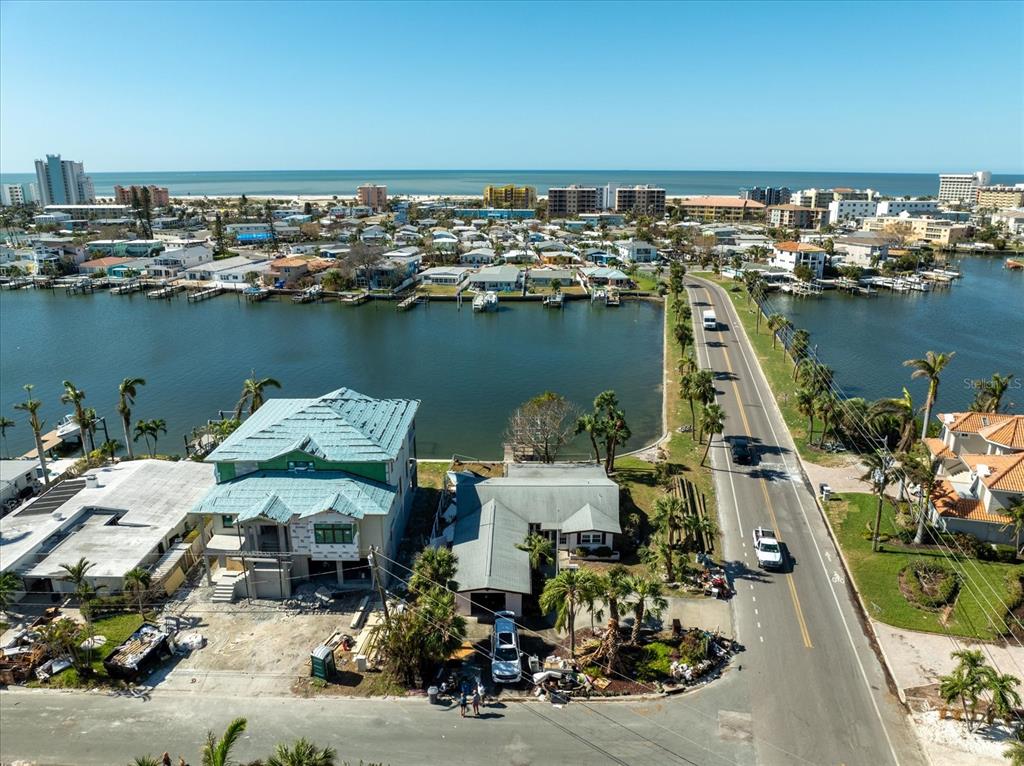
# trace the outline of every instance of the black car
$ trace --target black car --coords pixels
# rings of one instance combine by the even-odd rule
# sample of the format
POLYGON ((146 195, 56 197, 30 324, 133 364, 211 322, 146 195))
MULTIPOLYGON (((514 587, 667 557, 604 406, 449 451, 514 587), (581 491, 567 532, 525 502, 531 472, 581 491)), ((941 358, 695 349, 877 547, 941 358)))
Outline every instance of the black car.
POLYGON ((733 437, 731 440, 731 449, 732 459, 734 463, 742 465, 753 465, 756 455, 754 447, 746 437, 733 437))

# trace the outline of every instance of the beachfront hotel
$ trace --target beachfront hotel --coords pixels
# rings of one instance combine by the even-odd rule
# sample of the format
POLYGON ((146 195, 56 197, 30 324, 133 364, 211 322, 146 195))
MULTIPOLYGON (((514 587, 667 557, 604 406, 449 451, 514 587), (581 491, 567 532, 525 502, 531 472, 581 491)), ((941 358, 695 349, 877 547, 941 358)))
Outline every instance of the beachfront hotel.
POLYGON ((360 206, 368 207, 374 212, 378 212, 386 210, 387 206, 387 185, 365 184, 357 187, 357 197, 360 206))
POLYGON ((484 206, 490 208, 500 208, 523 209, 535 207, 537 198, 535 187, 529 186, 517 186, 513 184, 507 184, 502 186, 488 185, 484 188, 484 206))
POLYGON ((741 199, 737 197, 704 195, 684 198, 677 203, 686 218, 708 222, 713 221, 744 221, 763 217, 765 209, 765 204, 749 199, 741 199))

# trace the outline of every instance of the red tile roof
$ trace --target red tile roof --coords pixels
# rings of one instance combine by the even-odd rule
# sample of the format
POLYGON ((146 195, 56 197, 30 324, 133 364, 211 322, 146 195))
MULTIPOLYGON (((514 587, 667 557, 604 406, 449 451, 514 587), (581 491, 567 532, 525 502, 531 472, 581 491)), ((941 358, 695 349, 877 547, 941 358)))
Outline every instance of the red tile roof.
POLYGON ((1002 423, 1016 416, 1004 413, 958 412, 937 415, 938 418, 948 430, 959 433, 977 433, 995 423, 1002 423), (949 418, 953 418, 950 422, 946 422, 949 418))
POLYGON ((982 482, 990 489, 1013 493, 1019 492, 1024 494, 1024 452, 1004 455, 981 455, 965 454, 960 457, 968 467, 976 471, 979 465, 987 466, 988 474, 980 477, 982 482))
POLYGON ((933 457, 944 459, 954 459, 958 457, 940 438, 930 437, 924 439, 923 442, 933 457))
POLYGON ((986 511, 983 502, 979 499, 961 497, 947 480, 940 480, 934 487, 932 495, 932 502, 937 512, 940 516, 957 518, 1001 524, 1009 523, 1009 518, 1001 514, 992 514, 986 511))
POLYGON ((712 196, 698 196, 686 197, 681 200, 679 204, 683 206, 706 207, 704 206, 717 207, 744 207, 752 209, 765 209, 765 204, 752 200, 745 200, 737 197, 723 196, 712 196))
POLYGON ((1001 423, 995 423, 980 430, 979 435, 989 442, 1013 450, 1024 450, 1024 415, 1016 415, 1001 423))

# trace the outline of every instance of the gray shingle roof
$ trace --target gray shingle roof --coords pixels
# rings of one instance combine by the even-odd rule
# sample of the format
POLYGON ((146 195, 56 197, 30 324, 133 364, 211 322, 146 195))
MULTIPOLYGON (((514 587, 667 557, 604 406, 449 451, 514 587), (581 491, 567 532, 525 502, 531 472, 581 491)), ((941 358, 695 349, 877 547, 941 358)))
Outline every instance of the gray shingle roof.
POLYGON ((388 515, 397 492, 392 487, 342 472, 309 472, 265 471, 248 474, 224 483, 214 485, 203 499, 192 507, 191 514, 216 514, 235 515, 240 522, 261 517, 284 524, 294 517, 301 518, 330 510, 359 520, 368 515, 388 515))
POLYGON ((528 594, 532 589, 528 554, 516 547, 528 535, 528 524, 511 510, 492 500, 457 520, 455 529, 452 549, 458 559, 457 583, 460 592, 475 590, 495 590, 528 594))
POLYGON ((410 428, 419 404, 417 400, 393 399, 375 399, 346 388, 341 388, 321 397, 310 399, 270 399, 252 415, 206 459, 211 462, 265 461, 296 450, 332 462, 377 462, 395 459, 410 428))

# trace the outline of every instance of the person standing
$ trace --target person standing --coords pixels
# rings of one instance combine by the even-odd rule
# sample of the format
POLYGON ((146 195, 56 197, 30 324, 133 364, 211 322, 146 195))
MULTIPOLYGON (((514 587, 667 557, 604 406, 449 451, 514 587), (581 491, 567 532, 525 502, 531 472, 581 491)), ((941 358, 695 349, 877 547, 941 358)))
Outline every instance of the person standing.
POLYGON ((462 718, 466 718, 467 708, 467 691, 463 688, 460 692, 460 714, 462 718))
POLYGON ((479 717, 479 710, 481 701, 481 697, 479 687, 476 687, 473 692, 472 701, 473 713, 475 717, 479 717))

